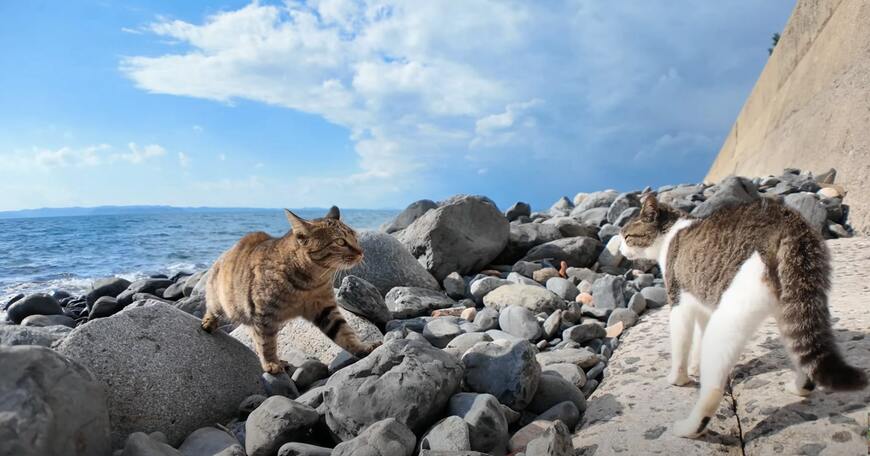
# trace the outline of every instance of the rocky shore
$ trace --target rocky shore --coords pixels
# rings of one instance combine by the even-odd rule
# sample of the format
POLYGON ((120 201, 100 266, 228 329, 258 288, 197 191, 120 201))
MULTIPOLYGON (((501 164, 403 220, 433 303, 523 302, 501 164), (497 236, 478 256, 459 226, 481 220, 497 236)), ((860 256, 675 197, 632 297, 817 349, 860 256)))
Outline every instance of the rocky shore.
MULTIPOLYGON (((366 261, 335 280, 336 296, 345 318, 366 341, 383 341, 383 345, 361 361, 344 352, 306 321, 292 321, 279 334, 279 355, 293 366, 285 375, 262 374, 245 329, 229 325, 210 335, 198 329, 204 306, 204 271, 130 281, 115 277, 97 281, 85 296, 72 296, 62 290, 14 297, 3 305, 6 318, 0 330, 0 454, 153 455, 472 455, 477 454, 574 455, 572 433, 582 425, 587 399, 602 382, 614 382, 607 365, 615 350, 633 350, 620 342, 647 310, 667 304, 660 272, 655 264, 628 261, 619 254, 619 229, 638 212, 641 192, 621 193, 610 190, 561 198, 546 211, 533 212, 528 204, 518 202, 503 212, 486 197, 460 195, 441 202, 417 201, 379 230, 359 234, 366 261)), ((827 238, 850 237, 845 190, 834 183, 834 170, 817 176, 789 169, 780 176, 751 179, 731 177, 716 185, 677 185, 655 189, 660 200, 702 218, 722 206, 766 198, 777 198, 798 211, 827 238)))

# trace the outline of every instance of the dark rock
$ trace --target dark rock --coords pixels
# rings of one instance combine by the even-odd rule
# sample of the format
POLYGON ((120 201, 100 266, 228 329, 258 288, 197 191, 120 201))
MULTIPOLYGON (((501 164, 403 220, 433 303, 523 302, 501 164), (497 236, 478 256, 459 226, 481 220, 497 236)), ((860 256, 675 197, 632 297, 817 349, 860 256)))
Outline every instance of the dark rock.
POLYGON ((466 451, 471 449, 469 430, 468 424, 459 416, 449 416, 432 427, 420 440, 419 450, 466 451))
POLYGON ((266 372, 261 375, 261 382, 264 390, 267 396, 273 396, 278 395, 294 399, 299 396, 298 389, 286 372, 282 372, 276 375, 266 372))
POLYGON ((426 288, 410 287, 395 287, 388 292, 385 298, 385 302, 387 307, 391 313, 393 318, 400 319, 429 315, 433 310, 453 307, 457 305, 455 301, 442 292, 426 288))
MULTIPOLYGON (((615 225, 616 222, 625 211, 631 208, 640 208, 640 200, 636 193, 622 193, 613 201, 609 207, 606 217, 607 221, 615 225)), ((602 242, 606 242, 603 239, 602 242)))
POLYGON ((452 272, 441 282, 444 290, 450 298, 458 300, 463 299, 467 296, 467 287, 465 281, 461 275, 456 272, 452 272))
POLYGON ((319 380, 327 378, 329 374, 328 366, 316 359, 307 359, 298 365, 294 365, 295 369, 293 372, 292 377, 293 382, 299 389, 306 390, 314 383, 319 380))
POLYGON ((582 344, 596 338, 601 338, 606 336, 606 331, 603 326, 595 322, 585 322, 579 325, 576 325, 564 330, 562 336, 562 340, 570 340, 582 344))
POLYGON ((503 454, 508 436, 508 424, 505 418, 498 400, 491 394, 458 393, 449 400, 448 414, 459 416, 467 423, 469 430, 469 437, 472 450, 489 453, 503 454))
POLYGON ((557 420, 548 427, 541 436, 528 443, 525 452, 526 456, 574 456, 574 450, 569 430, 563 422, 557 420))
POLYGON ((282 445, 278 452, 278 456, 330 456, 332 453, 332 448, 326 448, 304 443, 293 442, 282 445))
POLYGON ((796 193, 785 196, 784 202, 787 206, 801 214, 808 224, 820 234, 826 225, 827 217, 827 210, 824 204, 819 200, 818 196, 812 193, 796 193))
POLYGON ((67 315, 30 315, 21 321, 22 326, 44 327, 53 326, 58 326, 56 325, 65 326, 71 328, 75 327, 75 320, 67 315))
POLYGON ((213 427, 203 427, 195 431, 187 437, 178 449, 180 453, 186 456, 213 456, 239 443, 234 436, 223 430, 213 427))
POLYGON ((343 278, 336 294, 338 305, 379 325, 383 325, 392 318, 389 310, 386 305, 383 297, 375 286, 363 279, 352 275, 348 275, 343 278))
POLYGON ((89 319, 93 320, 94 319, 107 317, 113 315, 125 307, 119 303, 116 298, 108 296, 103 296, 94 302, 89 313, 89 319))
POLYGON ((20 324, 24 318, 33 315, 59 315, 63 314, 63 310, 57 300, 53 297, 44 293, 36 293, 15 301, 11 303, 7 309, 7 319, 16 323, 20 324))
POLYGON ((522 202, 517 202, 512 206, 505 212, 505 216, 509 221, 513 221, 522 216, 527 216, 527 217, 531 215, 531 208, 529 204, 522 202))
POLYGON ((424 214, 430 210, 439 207, 436 203, 430 200, 423 199, 413 202, 392 220, 381 227, 381 231, 391 234, 402 230, 406 228, 424 214))
POLYGON ((557 295, 561 298, 568 301, 573 301, 579 293, 579 291, 575 285, 569 280, 559 277, 554 277, 547 280, 546 284, 546 288, 557 295))
POLYGON ((182 453, 166 443, 156 439, 142 432, 136 432, 129 435, 124 445, 121 456, 182 456, 182 453))
POLYGON ((523 259, 525 261, 546 260, 550 260, 558 263, 564 260, 569 266, 576 267, 588 267, 594 264, 603 249, 603 245, 598 240, 587 237, 571 237, 556 240, 542 244, 531 249, 523 259))
POLYGON ((573 384, 559 376, 551 375, 541 375, 538 388, 532 400, 528 406, 528 410, 535 413, 543 413, 554 406, 564 401, 569 401, 573 403, 581 414, 586 410, 586 401, 582 391, 573 384))
POLYGON ((445 348, 449 342, 462 333, 461 328, 455 323, 445 318, 436 318, 426 324, 423 330, 423 335, 429 343, 438 348, 445 348))
POLYGON ((283 444, 294 441, 308 434, 311 427, 317 423, 320 415, 313 409, 283 396, 272 396, 267 399, 256 409, 251 413, 246 421, 245 449, 249 456, 273 456, 283 444))
POLYGON ((659 308, 664 306, 667 302, 667 293, 665 288, 656 286, 654 287, 649 287, 642 289, 640 293, 645 299, 647 308, 659 308))
POLYGON ((633 312, 637 315, 641 314, 645 311, 647 306, 646 301, 642 293, 635 293, 629 300, 627 308, 633 312))
POLYGON ((510 264, 523 257, 533 247, 565 237, 558 226, 553 224, 533 223, 525 224, 511 224, 508 242, 505 248, 494 262, 510 264))
POLYGON ((91 290, 86 296, 86 301, 88 309, 101 297, 105 296, 116 297, 130 286, 131 282, 125 279, 117 277, 108 277, 110 278, 99 279, 94 282, 91 290))
POLYGON ((526 340, 512 341, 497 341, 479 343, 470 348, 461 358, 465 368, 465 389, 475 392, 492 394, 503 404, 517 410, 522 410, 534 396, 541 373, 540 367, 534 356, 538 350, 526 340))
POLYGON ((638 316, 635 312, 629 309, 625 308, 618 308, 613 310, 608 319, 607 326, 612 326, 618 322, 622 322, 625 328, 630 328, 637 322, 638 316))
POLYGON ((559 403, 537 416, 534 420, 549 421, 561 421, 566 425, 568 429, 574 429, 579 422, 580 416, 580 412, 572 401, 565 401, 559 403))
POLYGON ((163 293, 158 293, 158 290, 162 288, 164 289, 173 285, 172 280, 161 278, 147 278, 134 281, 127 288, 117 295, 117 301, 124 306, 128 305, 134 301, 134 295, 141 293, 162 296, 163 293))
POLYGON ((743 177, 730 176, 726 178, 718 184, 716 192, 704 202, 700 204, 692 211, 692 215, 701 218, 707 217, 720 208, 733 206, 753 201, 760 198, 756 186, 749 180, 743 177))
POLYGON ((245 398, 239 405, 238 410, 239 417, 243 419, 247 417, 250 413, 262 404, 267 398, 267 396, 260 394, 255 394, 245 398))
POLYGON ((413 432, 405 425, 394 418, 388 418, 374 423, 367 427, 356 437, 337 445, 333 451, 331 456, 410 456, 414 451, 416 438, 413 432))
POLYGON ((365 261, 338 275, 334 286, 339 286, 344 275, 353 275, 363 279, 375 286, 382 295, 386 295, 392 288, 405 286, 426 288, 434 290, 440 290, 439 282, 433 277, 426 270, 396 238, 388 234, 372 231, 364 231, 358 234, 359 243, 365 254, 365 261))

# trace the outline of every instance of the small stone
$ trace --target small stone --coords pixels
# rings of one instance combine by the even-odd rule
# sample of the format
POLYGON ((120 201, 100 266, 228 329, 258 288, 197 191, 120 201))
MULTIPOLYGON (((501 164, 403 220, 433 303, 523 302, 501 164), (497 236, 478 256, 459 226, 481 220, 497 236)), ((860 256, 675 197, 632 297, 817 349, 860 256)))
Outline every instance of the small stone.
POLYGON ((620 276, 605 275, 594 282, 592 294, 594 307, 601 309, 612 309, 625 306, 624 290, 625 286, 625 280, 620 276))
POLYGON ((505 217, 510 221, 515 220, 522 216, 526 216, 527 217, 531 215, 531 208, 529 204, 524 202, 517 202, 505 212, 505 217))
POLYGON ((478 326, 483 331, 498 328, 499 311, 495 309, 487 307, 478 312, 474 319, 474 324, 478 326))
POLYGON ((104 296, 97 299, 92 306, 89 315, 90 320, 101 318, 108 317, 122 310, 124 306, 119 303, 116 298, 108 296, 104 296))
POLYGON ((546 288, 560 297, 565 300, 572 301, 579 295, 579 291, 575 285, 570 281, 564 278, 558 277, 547 279, 546 288))
POLYGON ((596 338, 601 338, 606 336, 606 331, 604 327, 594 322, 588 322, 573 326, 565 330, 562 335, 563 340, 570 340, 582 344, 596 338))
POLYGON ((458 272, 453 272, 444 278, 442 285, 448 296, 454 299, 462 299, 466 297, 466 283, 462 276, 458 272))
POLYGON ((264 390, 268 396, 274 396, 279 395, 293 399, 299 396, 296 386, 286 372, 282 372, 276 375, 266 372, 261 375, 261 380, 264 390))
POLYGON ((438 348, 443 348, 447 346, 449 342, 462 333, 461 328, 455 323, 447 319, 437 318, 426 324, 423 330, 423 335, 429 343, 438 348))
POLYGON ((606 365, 604 362, 600 362, 594 366, 586 373, 587 379, 597 380, 600 375, 605 371, 606 365))
POLYGON ((245 448, 248 456, 273 456, 283 444, 296 440, 304 436, 308 431, 319 419, 318 413, 313 409, 282 396, 271 396, 249 415, 245 427, 245 448))
POLYGON ((567 400, 573 403, 582 414, 586 409, 586 401, 582 391, 573 384, 559 376, 553 375, 541 375, 537 391, 527 408, 530 412, 542 413, 559 403, 567 400))
POLYGON ((498 400, 491 394, 460 393, 453 396, 449 402, 448 414, 459 416, 468 424, 471 450, 490 453, 503 453, 508 436, 508 425, 498 400))
MULTIPOLYGON (((329 370, 327 365, 316 359, 306 359, 301 364, 296 365, 291 378, 296 387, 303 390, 307 390, 311 385, 317 381, 328 377, 329 370)), ((293 398, 295 396, 287 396, 293 398)))
POLYGON ((667 293, 665 288, 656 286, 652 287, 643 288, 640 293, 642 294, 645 299, 647 308, 653 309, 663 307, 667 302, 667 293))
POLYGON ((459 317, 464 311, 468 309, 467 307, 463 306, 454 307, 443 309, 439 309, 432 312, 431 316, 436 318, 441 317, 459 317))
POLYGON ((544 268, 533 272, 532 277, 535 281, 539 283, 544 284, 551 278, 560 277, 559 271, 554 268, 544 268))
POLYGON ((526 456, 573 456, 574 451, 569 430, 563 422, 557 420, 547 427, 541 436, 528 443, 525 452, 526 456))
POLYGON ((63 326, 71 328, 75 328, 75 320, 67 315, 30 315, 21 321, 22 326, 40 327, 57 326, 63 326))
POLYGON ((558 309, 551 314, 551 315, 547 317, 543 324, 543 334, 546 339, 552 339, 558 332, 561 327, 562 321, 562 315, 563 311, 560 309, 558 309))
POLYGON ((639 316, 633 311, 629 309, 625 308, 617 308, 612 311, 608 319, 607 326, 609 327, 614 325, 618 322, 623 323, 625 329, 629 328, 635 324, 639 316))
POLYGON ((587 381, 586 373, 578 365, 567 363, 556 363, 542 367, 542 375, 556 375, 573 384, 578 388, 582 388, 587 381))
POLYGON ((551 364, 564 363, 574 364, 583 369, 588 369, 598 363, 599 359, 594 353, 584 348, 565 348, 557 350, 537 354, 535 357, 541 366, 546 366, 551 364))
POLYGON ((629 300, 627 308, 639 316, 645 311, 647 306, 646 301, 642 293, 635 293, 629 300))
POLYGON ((499 315, 499 325, 502 330, 517 337, 532 341, 537 340, 541 334, 541 328, 533 314, 527 309, 523 307, 512 305, 502 310, 499 315))
POLYGON ((575 299, 575 301, 584 305, 591 306, 593 302, 593 295, 587 292, 581 292, 583 293, 578 293, 578 294, 575 299))
POLYGON ((539 263, 524 261, 517 261, 512 267, 512 272, 516 272, 528 278, 533 277, 534 272, 539 270, 543 268, 539 263))
POLYGON ((468 424, 459 416, 450 416, 435 424, 420 440, 419 450, 466 451, 471 449, 469 430, 468 424))
POLYGON ((460 313, 460 318, 461 318, 467 321, 472 322, 476 319, 477 311, 474 307, 470 307, 465 309, 460 313))
POLYGON ((824 187, 820 189, 817 193, 820 197, 828 199, 835 198, 841 198, 844 196, 839 189, 833 186, 827 186, 829 187, 824 187))
POLYGON ((606 333, 606 337, 615 338, 622 334, 625 328, 623 321, 619 321, 605 329, 606 333))

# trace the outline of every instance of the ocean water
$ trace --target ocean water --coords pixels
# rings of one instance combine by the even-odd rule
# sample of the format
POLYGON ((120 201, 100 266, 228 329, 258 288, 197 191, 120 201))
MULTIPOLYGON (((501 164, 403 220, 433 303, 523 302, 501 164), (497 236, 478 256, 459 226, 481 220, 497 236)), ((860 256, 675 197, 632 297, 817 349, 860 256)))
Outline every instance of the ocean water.
MULTIPOLYGON (((263 231, 275 236, 283 235, 290 228, 282 210, 229 210, 225 212, 198 212, 79 216, 13 219, 0 219, 0 303, 14 294, 62 289, 75 294, 85 292, 95 278, 119 276, 132 280, 158 273, 170 275, 180 271, 192 272, 206 268, 222 253, 248 232, 263 231)), ((375 229, 398 212, 387 210, 342 210, 343 220, 357 230, 375 229)), ((323 216, 324 210, 294 210, 304 219, 323 216)))

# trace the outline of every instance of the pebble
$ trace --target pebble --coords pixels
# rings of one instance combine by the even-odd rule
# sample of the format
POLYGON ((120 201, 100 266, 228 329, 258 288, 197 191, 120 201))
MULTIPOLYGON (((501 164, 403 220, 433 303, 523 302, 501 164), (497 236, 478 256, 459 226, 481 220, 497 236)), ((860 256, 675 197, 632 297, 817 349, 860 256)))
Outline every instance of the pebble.
POLYGON ((466 283, 462 276, 457 272, 452 272, 442 281, 442 285, 448 296, 454 299, 462 299, 466 297, 466 283))
POLYGON ((482 342, 471 347, 461 358, 465 368, 464 385, 468 391, 492 394, 501 403, 516 410, 523 410, 532 399, 537 389, 542 370, 536 358, 537 349, 525 340, 511 341, 494 340, 493 342, 482 342), (492 375, 496 372, 500 375, 492 375))
POLYGON ((625 308, 617 308, 612 311, 609 317, 607 322, 607 326, 610 326, 614 325, 618 322, 622 322, 625 329, 632 327, 636 323, 638 319, 638 315, 633 311, 629 309, 625 308))
POLYGON ((545 268, 534 271, 532 278, 537 282, 543 284, 547 282, 551 278, 560 277, 559 271, 554 268, 545 268))
POLYGON ((449 342, 462 333, 462 330, 459 325, 448 319, 441 318, 437 318, 426 324, 423 330, 423 336, 434 346, 438 348, 445 348, 449 342))
POLYGON ((477 311, 474 307, 470 307, 465 309, 460 313, 460 318, 461 318, 467 321, 471 322, 475 321, 477 315, 477 311))
POLYGON ((571 281, 561 277, 554 277, 547 280, 546 284, 546 288, 560 297, 565 300, 572 301, 579 295, 579 291, 575 285, 571 281))
POLYGON ((500 404, 496 397, 490 394, 459 393, 453 396, 449 402, 448 414, 459 416, 468 424, 471 450, 489 453, 503 454, 508 438, 508 424, 505 418, 500 404))
POLYGON ((528 309, 516 305, 512 305, 502 310, 499 314, 499 325, 502 330, 517 337, 532 341, 537 340, 542 334, 541 328, 536 318, 528 309))
POLYGON ((653 309, 663 307, 667 302, 667 293, 665 288, 657 286, 643 288, 640 292, 645 299, 647 308, 651 308, 653 309))
POLYGON ((486 331, 492 329, 498 328, 499 322, 499 311, 492 308, 487 307, 477 312, 477 313, 473 321, 475 325, 479 327, 481 331, 486 331))
POLYGON ((562 336, 563 340, 570 340, 582 344, 596 338, 601 338, 606 336, 606 329, 601 325, 594 322, 586 322, 579 325, 573 326, 563 331, 562 336))
POLYGON ((558 332, 561 327, 562 321, 562 315, 563 311, 561 309, 557 309, 545 319, 542 329, 543 331, 543 335, 545 339, 552 339, 558 332))
POLYGON ((645 298, 642 293, 635 293, 629 300, 627 308, 632 311, 637 315, 641 315, 645 311, 647 306, 645 298))

